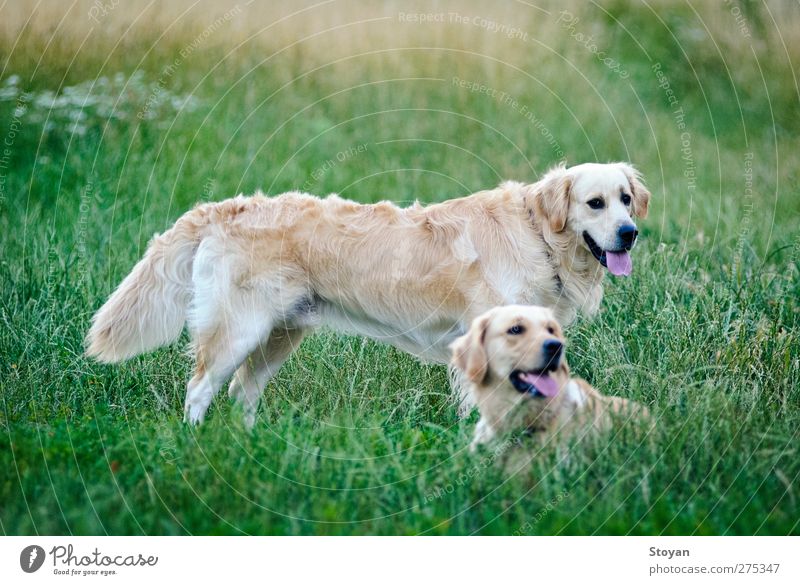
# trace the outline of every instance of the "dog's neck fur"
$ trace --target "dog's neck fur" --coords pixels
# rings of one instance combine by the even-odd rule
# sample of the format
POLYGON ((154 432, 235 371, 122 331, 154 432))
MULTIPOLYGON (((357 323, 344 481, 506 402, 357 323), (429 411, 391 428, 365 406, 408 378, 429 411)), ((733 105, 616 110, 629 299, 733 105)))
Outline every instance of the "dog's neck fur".
POLYGON ((480 385, 489 392, 476 392, 477 388, 473 388, 473 395, 476 395, 479 408, 486 403, 492 402, 491 406, 480 410, 491 413, 486 417, 486 424, 496 433, 503 433, 514 428, 524 428, 531 432, 543 432, 551 429, 558 421, 568 403, 576 402, 576 398, 571 391, 570 385, 572 381, 568 368, 565 364, 565 372, 558 377, 562 380, 562 390, 555 398, 551 399, 535 418, 529 419, 529 413, 519 410, 519 404, 525 398, 514 389, 512 393, 491 391, 498 388, 502 384, 513 390, 511 382, 505 377, 500 378, 489 371, 480 385), (511 401, 505 401, 504 396, 515 396, 511 401), (517 420, 517 415, 522 415, 525 420, 517 420))
MULTIPOLYGON (((581 235, 572 233, 568 223, 561 232, 553 232, 548 223, 535 213, 532 203, 528 200, 530 196, 525 196, 525 207, 529 220, 535 232, 545 244, 553 271, 553 278, 559 297, 564 296, 568 307, 555 307, 556 313, 565 318, 558 319, 565 324, 573 320, 578 310, 591 317, 598 311, 603 295, 603 287, 604 269, 589 251, 580 244, 581 235)), ((531 192, 533 185, 526 185, 525 190, 531 192)))
MULTIPOLYGON (((561 392, 533 417, 528 409, 520 408, 523 398, 520 394, 519 400, 514 400, 499 402, 506 393, 497 392, 477 393, 477 400, 481 415, 471 446, 473 450, 479 445, 490 442, 496 438, 510 433, 532 437, 543 437, 570 423, 579 412, 583 410, 592 397, 587 395, 578 379, 571 378, 568 371, 561 392)), ((491 388, 493 384, 510 384, 509 380, 504 380, 488 377, 481 385, 491 388)))
MULTIPOLYGON (((498 437, 509 433, 513 434, 539 437, 548 435, 569 422, 576 412, 583 408, 586 398, 579 385, 568 374, 562 390, 546 407, 531 417, 531 412, 524 408, 520 408, 523 398, 520 394, 519 400, 504 400, 501 396, 511 396, 505 392, 475 393, 481 416, 470 447, 473 451, 478 445, 491 442, 498 437)), ((488 377, 482 385, 492 387, 492 380, 488 377)), ((507 380, 495 380, 496 384, 512 384, 507 380)))

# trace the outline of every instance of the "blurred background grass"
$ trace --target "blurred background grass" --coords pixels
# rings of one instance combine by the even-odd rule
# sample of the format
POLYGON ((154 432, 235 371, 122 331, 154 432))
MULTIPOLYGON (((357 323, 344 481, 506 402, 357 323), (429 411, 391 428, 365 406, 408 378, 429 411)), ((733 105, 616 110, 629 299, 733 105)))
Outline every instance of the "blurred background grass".
POLYGON ((0 452, 0 522, 5 533, 418 533, 513 533, 784 533, 797 531, 798 293, 800 250, 798 175, 800 8, 792 2, 535 2, 232 3, 179 1, 170 3, 14 2, 0 7, 0 221, 2 294, 0 452), (475 420, 458 421, 448 400, 445 372, 368 341, 325 333, 308 340, 269 387, 256 433, 242 435, 221 396, 204 428, 191 430, 179 422, 184 385, 191 365, 178 344, 112 369, 82 359, 82 337, 92 313, 139 257, 148 239, 197 202, 261 190, 272 193, 301 188, 317 194, 335 192, 360 201, 434 202, 467 194, 507 179, 533 181, 561 158, 569 162, 629 160, 642 170, 654 195, 632 280, 609 282, 601 316, 568 330, 572 369, 608 393, 645 400, 663 421, 648 439, 613 437, 576 448, 566 462, 553 449, 540 454, 532 472, 509 475, 463 452, 475 420), (548 501, 569 493, 550 511, 548 501))

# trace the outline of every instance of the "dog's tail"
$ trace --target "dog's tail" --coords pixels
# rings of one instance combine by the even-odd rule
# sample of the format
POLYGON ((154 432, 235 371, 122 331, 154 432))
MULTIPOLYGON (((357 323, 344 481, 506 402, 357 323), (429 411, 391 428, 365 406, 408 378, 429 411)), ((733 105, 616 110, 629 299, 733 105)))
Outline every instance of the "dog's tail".
POLYGON ((181 217, 170 230, 152 239, 144 256, 95 315, 86 339, 86 354, 104 363, 119 362, 169 343, 178 338, 186 320, 191 294, 192 263, 208 217, 201 206, 181 217))

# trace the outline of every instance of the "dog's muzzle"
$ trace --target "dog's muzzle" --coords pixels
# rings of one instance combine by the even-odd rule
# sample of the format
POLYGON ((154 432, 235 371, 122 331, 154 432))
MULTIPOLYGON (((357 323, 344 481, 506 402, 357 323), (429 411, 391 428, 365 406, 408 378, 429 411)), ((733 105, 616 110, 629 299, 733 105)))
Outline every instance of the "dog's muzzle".
MULTIPOLYGON (((614 276, 629 276, 632 271, 632 263, 629 252, 632 247, 638 233, 635 226, 622 226, 632 228, 625 231, 626 242, 618 250, 603 250, 587 232, 583 232, 583 237, 586 244, 592 254, 599 263, 610 271, 614 276)), ((622 236, 618 234, 618 239, 622 241, 622 236)))
POLYGON ((557 394, 559 390, 558 384, 549 374, 556 371, 560 364, 563 347, 562 342, 553 339, 545 341, 542 347, 542 353, 545 364, 543 368, 528 370, 515 370, 508 376, 511 383, 517 391, 538 398, 551 398, 557 394))
POLYGON ((635 225, 631 224, 627 224, 620 227, 618 231, 618 237, 621 248, 629 252, 632 248, 638 235, 638 231, 635 225))

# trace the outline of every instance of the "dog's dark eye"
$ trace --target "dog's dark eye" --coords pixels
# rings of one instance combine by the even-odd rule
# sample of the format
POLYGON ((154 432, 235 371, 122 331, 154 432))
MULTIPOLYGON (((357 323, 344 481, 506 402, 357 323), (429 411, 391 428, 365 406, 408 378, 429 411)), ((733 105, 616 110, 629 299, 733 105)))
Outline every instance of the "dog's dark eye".
POLYGON ((596 210, 601 209, 604 207, 604 201, 600 198, 595 198, 588 201, 587 204, 589 207, 596 210))
POLYGON ((506 332, 510 335, 519 335, 523 333, 524 333, 525 329, 520 325, 514 325, 506 332))
POLYGON ((631 201, 631 196, 625 193, 624 192, 621 196, 621 200, 623 204, 627 206, 630 205, 631 201))
POLYGON ((547 329, 550 334, 555 334, 554 328, 552 327, 548 327, 547 329))

